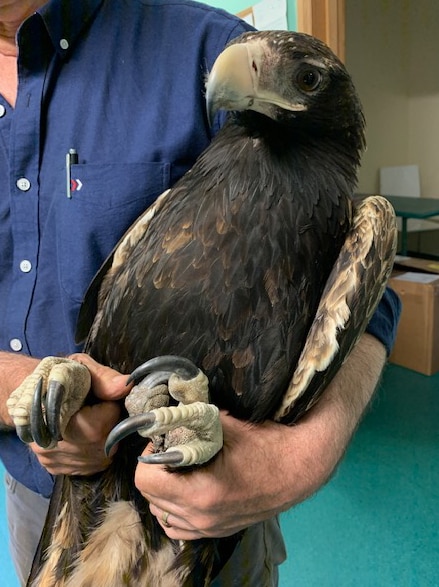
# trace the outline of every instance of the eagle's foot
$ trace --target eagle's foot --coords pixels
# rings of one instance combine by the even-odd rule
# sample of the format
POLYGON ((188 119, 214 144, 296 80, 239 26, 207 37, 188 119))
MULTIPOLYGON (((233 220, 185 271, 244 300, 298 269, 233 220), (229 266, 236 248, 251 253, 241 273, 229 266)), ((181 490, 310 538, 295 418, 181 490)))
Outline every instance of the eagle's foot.
POLYGON ((202 401, 207 403, 209 398, 208 380, 204 373, 199 369, 189 360, 185 358, 176 356, 169 355, 154 358, 144 363, 134 370, 130 376, 128 382, 134 381, 137 387, 141 386, 146 389, 150 389, 160 384, 166 383, 170 396, 177 401, 187 404, 197 401, 202 401))
POLYGON ((183 467, 202 464, 211 459, 222 448, 223 438, 218 407, 208 403, 208 379, 193 363, 181 357, 163 356, 144 363, 131 374, 129 380, 137 383, 126 399, 126 406, 130 416, 113 429, 107 440, 106 449, 107 455, 113 446, 123 438, 136 431, 142 436, 153 439, 164 435, 164 451, 139 458, 140 462, 162 464, 173 467, 183 467), (178 406, 168 406, 170 397, 179 402, 178 406))
POLYGON ((36 368, 11 395, 7 402, 8 411, 15 424, 17 434, 24 443, 35 442, 43 448, 50 448, 56 446, 57 442, 62 439, 66 427, 72 415, 80 409, 90 388, 91 379, 89 370, 79 362, 68 359, 56 357, 44 357, 36 368))
POLYGON ((151 464, 163 464, 173 467, 184 467, 203 464, 213 458, 222 447, 223 439, 221 423, 219 417, 219 411, 216 406, 202 402, 195 402, 187 405, 181 404, 173 406, 159 408, 142 416, 134 416, 139 419, 136 423, 136 429, 143 436, 149 437, 166 434, 164 446, 165 451, 139 457, 140 462, 151 464))

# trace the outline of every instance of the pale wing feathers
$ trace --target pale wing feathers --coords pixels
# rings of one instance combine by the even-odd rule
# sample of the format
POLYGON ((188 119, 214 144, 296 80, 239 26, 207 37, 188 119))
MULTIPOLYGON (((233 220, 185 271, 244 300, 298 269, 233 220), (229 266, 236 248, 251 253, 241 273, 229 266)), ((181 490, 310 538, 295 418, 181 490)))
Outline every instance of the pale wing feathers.
MULTIPOLYGON (((102 313, 106 311, 105 300, 108 290, 111 289, 114 275, 120 267, 123 267, 127 259, 147 230, 152 219, 159 212, 171 191, 171 189, 166 189, 154 202, 136 221, 127 231, 115 247, 111 256, 111 263, 106 273, 103 277, 99 290, 98 303, 96 310, 96 314, 89 325, 88 340, 92 340, 96 337, 100 327, 102 313)), ((125 284, 124 291, 129 291, 128 284, 125 284)))
MULTIPOLYGON (((290 410, 298 398, 302 396, 316 372, 324 371, 331 363, 339 348, 339 335, 346 328, 355 301, 363 300, 364 317, 357 317, 350 322, 350 326, 358 330, 353 342, 356 342, 364 330, 383 293, 392 268, 396 247, 397 232, 394 211, 388 200, 379 196, 371 196, 360 203, 356 211, 351 228, 325 288, 314 320, 288 389, 275 416, 276 421, 282 419, 290 410), (378 278, 367 279, 367 272, 373 267, 372 274, 378 278)), ((311 398, 311 402, 318 399, 318 395, 311 398)))
POLYGON ((115 248, 111 270, 125 264, 127 258, 132 250, 145 233, 152 219, 161 208, 170 191, 170 188, 161 194, 156 200, 153 205, 148 208, 137 220, 124 235, 115 248))

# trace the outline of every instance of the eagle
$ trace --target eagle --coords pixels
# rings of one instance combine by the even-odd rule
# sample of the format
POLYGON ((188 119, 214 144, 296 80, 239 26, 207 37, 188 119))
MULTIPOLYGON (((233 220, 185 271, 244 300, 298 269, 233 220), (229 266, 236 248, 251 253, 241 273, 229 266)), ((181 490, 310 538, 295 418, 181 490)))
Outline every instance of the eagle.
MULTIPOLYGON (((221 109, 228 111, 227 121, 187 174, 157 199, 125 234, 90 286, 80 312, 77 335, 93 359, 129 375, 134 386, 126 401, 127 418, 109 434, 108 449, 119 443, 110 468, 91 477, 58 477, 28 585, 46 587, 98 587, 143 586, 184 587, 209 585, 239 543, 242 533, 226 538, 183 542, 168 539, 134 484, 134 471, 148 438, 154 441, 155 453, 141 459, 180 472, 213 460, 223 444, 218 410, 255 424, 270 419, 290 426, 315 404, 365 329, 383 293, 392 267, 397 235, 393 208, 386 199, 376 195, 358 201, 353 198, 361 154, 365 146, 365 123, 360 100, 345 66, 324 43, 309 35, 285 31, 247 32, 230 43, 216 61, 206 80, 206 114, 211 122, 221 109)), ((88 401, 90 381, 87 369, 76 361, 48 356, 12 395, 8 405, 20 438, 50 447, 61 438, 69 417, 88 401)))

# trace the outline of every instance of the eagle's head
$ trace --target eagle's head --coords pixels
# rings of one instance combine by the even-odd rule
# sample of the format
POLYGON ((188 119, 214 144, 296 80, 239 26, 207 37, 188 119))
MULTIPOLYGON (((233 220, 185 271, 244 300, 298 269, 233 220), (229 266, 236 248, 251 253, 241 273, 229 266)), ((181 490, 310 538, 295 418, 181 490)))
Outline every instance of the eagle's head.
POLYGON ((211 121, 219 109, 236 111, 243 124, 251 124, 255 112, 275 122, 288 132, 310 134, 317 136, 334 136, 339 141, 346 141, 346 147, 359 154, 364 147, 364 119, 361 104, 349 74, 343 64, 323 42, 309 35, 287 31, 247 32, 230 43, 217 59, 207 80, 206 93, 208 116, 211 121))

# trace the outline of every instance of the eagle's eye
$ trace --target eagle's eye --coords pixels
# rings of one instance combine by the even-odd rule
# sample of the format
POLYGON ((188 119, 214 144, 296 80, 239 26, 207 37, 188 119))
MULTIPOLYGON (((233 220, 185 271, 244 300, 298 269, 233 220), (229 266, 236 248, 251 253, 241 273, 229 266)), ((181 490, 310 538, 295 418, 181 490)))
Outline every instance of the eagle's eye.
POLYGON ((307 67, 299 71, 296 78, 298 85, 301 91, 308 92, 312 92, 316 90, 319 86, 322 78, 320 71, 315 68, 307 67))

